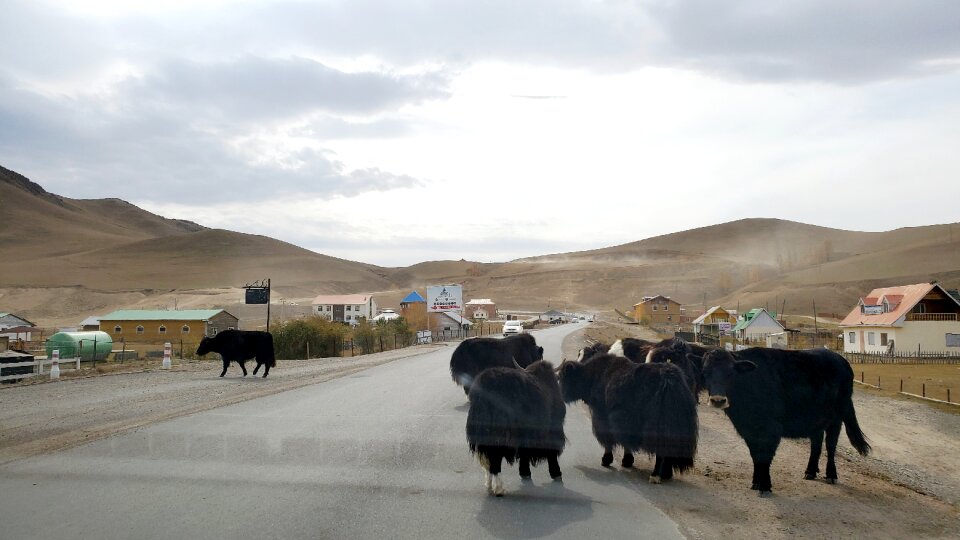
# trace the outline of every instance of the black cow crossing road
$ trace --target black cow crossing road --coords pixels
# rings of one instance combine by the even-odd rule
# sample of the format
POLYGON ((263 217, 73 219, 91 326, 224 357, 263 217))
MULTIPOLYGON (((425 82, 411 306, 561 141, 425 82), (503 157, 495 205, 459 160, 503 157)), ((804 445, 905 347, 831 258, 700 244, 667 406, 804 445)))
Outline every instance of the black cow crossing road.
MULTIPOLYGON (((504 498, 490 497, 484 488, 482 469, 468 451, 464 431, 467 407, 462 390, 449 381, 450 347, 420 356, 407 358, 327 382, 163 422, 64 451, 0 466, 0 538, 420 538, 681 538, 677 526, 643 497, 645 491, 659 488, 646 483, 653 463, 642 457, 633 470, 603 469, 597 463, 598 447, 582 407, 568 408, 565 431, 570 442, 560 458, 564 481, 555 483, 544 471, 525 482, 512 467, 504 469, 504 498)), ((567 325, 534 333, 547 358, 559 364, 561 338, 577 328, 567 325)))

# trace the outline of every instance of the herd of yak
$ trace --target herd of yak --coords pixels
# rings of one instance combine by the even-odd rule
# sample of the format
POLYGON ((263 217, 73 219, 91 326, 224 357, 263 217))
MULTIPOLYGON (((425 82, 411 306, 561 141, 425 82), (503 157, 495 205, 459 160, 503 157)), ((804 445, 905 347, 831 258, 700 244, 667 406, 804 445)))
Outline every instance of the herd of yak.
MULTIPOLYGON (((656 343, 627 337, 609 346, 597 344, 581 350, 577 361, 565 361, 557 368, 543 359, 543 350, 529 333, 501 338, 474 338, 463 341, 451 356, 450 369, 453 380, 464 388, 469 400, 466 434, 470 450, 478 457, 486 472, 486 485, 490 493, 502 497, 504 490, 500 473, 503 462, 518 463, 520 476, 530 478, 530 467, 546 460, 551 478, 561 478, 558 458, 567 442, 563 428, 567 404, 582 401, 590 407, 594 435, 603 448, 602 466, 611 466, 617 446, 623 450, 622 467, 632 467, 636 451, 656 456, 650 482, 660 483, 693 467, 698 437, 697 396, 707 389, 711 406, 722 408, 748 446, 754 465, 752 487, 762 495, 771 493, 770 465, 782 437, 810 439, 810 455, 804 478, 816 479, 824 437, 827 449, 826 482, 836 483, 835 453, 842 425, 858 453, 865 455, 871 450, 859 426, 852 401, 853 371, 843 357, 824 348, 801 351, 753 348, 735 352, 708 348, 675 338, 656 343)), ((262 365, 265 378, 275 363, 272 336, 267 332, 227 330, 202 340, 196 354, 221 353, 224 375, 230 362, 237 361, 246 377, 245 360, 256 359, 255 376, 262 365)))
POLYGON ((505 493, 500 475, 502 462, 517 463, 521 478, 531 477, 530 467, 546 460, 551 478, 561 479, 558 458, 567 442, 563 428, 567 404, 583 400, 590 409, 594 436, 603 448, 602 466, 610 467, 616 447, 623 449, 622 467, 632 467, 636 451, 656 457, 650 481, 658 484, 693 467, 698 437, 697 403, 701 390, 707 390, 711 406, 722 408, 748 446, 754 466, 752 488, 764 496, 772 492, 770 465, 782 437, 810 439, 810 455, 804 478, 816 479, 824 436, 827 448, 826 482, 836 483, 835 453, 842 425, 851 443, 862 456, 871 450, 859 426, 852 401, 853 371, 843 357, 824 348, 799 351, 753 348, 735 352, 709 348, 672 338, 658 343, 626 337, 609 346, 597 344, 581 350, 577 361, 565 361, 557 368, 543 358, 543 350, 529 333, 499 339, 475 338, 463 341, 451 356, 450 369, 454 381, 462 386, 470 401, 465 432, 470 450, 477 456, 485 471, 487 491, 499 497, 505 493))

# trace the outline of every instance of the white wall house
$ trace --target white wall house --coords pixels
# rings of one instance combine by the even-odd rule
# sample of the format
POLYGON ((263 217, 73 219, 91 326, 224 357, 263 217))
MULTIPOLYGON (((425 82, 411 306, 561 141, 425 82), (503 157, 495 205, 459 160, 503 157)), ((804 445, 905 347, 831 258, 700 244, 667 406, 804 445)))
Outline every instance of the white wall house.
POLYGON ((776 319, 774 315, 761 308, 757 308, 744 313, 740 318, 732 331, 739 340, 765 340, 768 335, 784 332, 784 328, 776 319))
POLYGON ((312 313, 332 321, 343 322, 353 325, 357 324, 361 318, 369 320, 377 313, 377 305, 372 295, 356 294, 358 295, 319 295, 312 302, 312 313))
POLYGON ((960 354, 960 301, 936 283, 917 284, 875 289, 861 299, 840 325, 843 335, 844 351, 855 353, 931 352, 960 354))

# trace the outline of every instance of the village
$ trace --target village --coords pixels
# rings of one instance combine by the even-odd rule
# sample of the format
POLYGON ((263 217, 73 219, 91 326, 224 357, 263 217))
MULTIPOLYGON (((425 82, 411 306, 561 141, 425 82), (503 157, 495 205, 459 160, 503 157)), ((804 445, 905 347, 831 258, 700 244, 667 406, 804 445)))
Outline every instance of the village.
MULTIPOLYGON (((507 321, 518 321, 523 329, 606 319, 622 324, 646 328, 661 338, 679 337, 687 341, 730 350, 758 347, 785 349, 829 348, 844 355, 851 364, 931 364, 960 362, 960 292, 935 282, 883 287, 867 291, 845 316, 812 312, 786 316, 784 300, 778 310, 769 306, 712 306, 684 304, 666 295, 644 296, 630 307, 594 310, 551 309, 543 312, 501 309, 492 298, 471 298, 455 310, 429 311, 425 291, 412 290, 395 306, 378 306, 375 294, 319 295, 297 312, 291 308, 275 316, 270 328, 281 342, 277 348, 291 358, 309 358, 313 356, 352 356, 425 343, 501 334, 507 321), (285 338, 284 330, 311 320, 331 322, 324 335, 313 340, 313 355, 309 337, 285 338), (299 339, 301 343, 284 342, 299 339)), ((196 359, 195 349, 203 337, 234 329, 267 329, 267 319, 242 320, 225 308, 170 310, 121 309, 100 316, 90 315, 74 327, 44 328, 14 313, 0 312, 0 381, 13 382, 49 373, 55 349, 63 369, 163 361, 164 353, 176 360, 196 359)), ((938 400, 952 402, 953 381, 907 377, 909 389, 926 398, 928 392, 938 400)))

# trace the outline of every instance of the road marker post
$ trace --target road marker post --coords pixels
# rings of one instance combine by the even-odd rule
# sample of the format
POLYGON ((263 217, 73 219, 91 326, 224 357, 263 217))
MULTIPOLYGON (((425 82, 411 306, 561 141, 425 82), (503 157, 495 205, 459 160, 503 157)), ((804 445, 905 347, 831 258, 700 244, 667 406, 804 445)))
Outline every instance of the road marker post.
POLYGON ((60 375, 59 360, 59 349, 52 351, 52 357, 50 373, 50 379, 52 380, 59 379, 60 375))
POLYGON ((171 369, 172 366, 171 361, 171 343, 167 341, 164 345, 164 351, 162 365, 162 369, 171 369))

